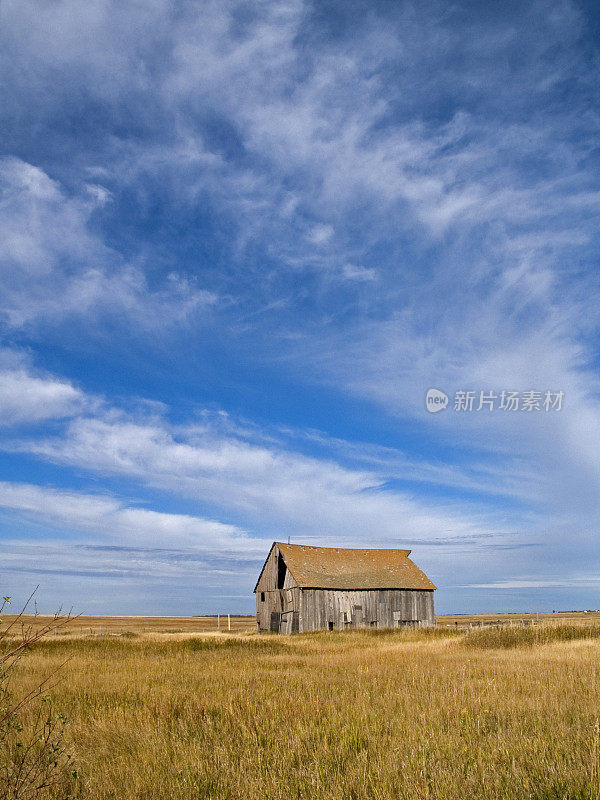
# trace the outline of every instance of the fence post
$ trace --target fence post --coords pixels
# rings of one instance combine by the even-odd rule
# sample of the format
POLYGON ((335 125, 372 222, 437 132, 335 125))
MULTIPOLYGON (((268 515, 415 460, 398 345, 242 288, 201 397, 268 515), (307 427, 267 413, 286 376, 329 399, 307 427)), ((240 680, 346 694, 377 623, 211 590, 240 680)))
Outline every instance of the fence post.
POLYGON ((228 621, 228 631, 231 631, 231 625, 230 614, 227 615, 228 621))

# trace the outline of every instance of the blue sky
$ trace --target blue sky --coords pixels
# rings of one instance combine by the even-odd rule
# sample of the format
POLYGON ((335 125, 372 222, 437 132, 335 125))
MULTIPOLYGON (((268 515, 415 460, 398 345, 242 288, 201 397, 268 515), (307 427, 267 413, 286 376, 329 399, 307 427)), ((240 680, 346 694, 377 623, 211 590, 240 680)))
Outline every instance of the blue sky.
POLYGON ((0 10, 0 513, 2 593, 22 597, 38 583, 40 608, 70 607, 89 613, 171 613, 252 612, 254 580, 273 539, 328 545, 408 547, 437 585, 438 612, 600 608, 599 548, 600 468, 598 225, 600 195, 598 14, 592 3, 210 2, 75 0, 3 0, 0 10), (564 392, 561 410, 476 410, 480 392, 564 392), (433 415, 424 407, 427 389, 438 388, 450 397, 447 409, 433 415), (472 412, 453 409, 459 391, 476 393, 472 412))

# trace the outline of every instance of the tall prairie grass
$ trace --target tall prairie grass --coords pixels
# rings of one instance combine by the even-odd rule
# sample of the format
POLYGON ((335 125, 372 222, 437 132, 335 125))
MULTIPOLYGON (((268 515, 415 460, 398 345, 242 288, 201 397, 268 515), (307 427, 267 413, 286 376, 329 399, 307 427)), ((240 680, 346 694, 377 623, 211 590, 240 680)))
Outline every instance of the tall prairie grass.
POLYGON ((529 647, 557 642, 574 641, 584 639, 600 639, 600 625, 566 625, 552 626, 548 625, 526 628, 521 627, 505 628, 493 627, 471 629, 464 638, 464 642, 467 646, 479 648, 502 648, 529 647))
POLYGON ((165 640, 155 637, 57 639, 38 644, 21 662, 17 678, 23 691, 68 658, 60 683, 53 691, 55 705, 67 716, 70 746, 78 774, 71 788, 71 796, 94 800, 178 800, 198 798, 221 800, 398 800, 479 798, 497 800, 600 800, 600 641, 597 628, 581 635, 560 627, 544 629, 324 633, 291 637, 243 635, 165 640))

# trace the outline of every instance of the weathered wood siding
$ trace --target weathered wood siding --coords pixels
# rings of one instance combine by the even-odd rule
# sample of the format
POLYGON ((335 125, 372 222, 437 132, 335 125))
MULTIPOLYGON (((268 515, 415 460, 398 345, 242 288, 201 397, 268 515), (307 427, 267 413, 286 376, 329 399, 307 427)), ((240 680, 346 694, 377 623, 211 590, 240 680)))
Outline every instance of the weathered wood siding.
POLYGON ((302 589, 292 586, 283 590, 257 591, 257 615, 258 631, 266 632, 290 633, 332 629, 339 630, 350 628, 393 628, 408 625, 427 627, 435 624, 434 612, 433 591, 403 590, 375 590, 353 591, 310 589, 302 589))
POLYGON ((327 629, 341 630, 352 627, 393 628, 408 624, 424 627, 433 625, 435 621, 433 599, 433 591, 415 590, 366 590, 356 591, 313 589, 301 589, 299 631, 304 632, 327 629))
POLYGON ((435 624, 433 590, 402 590, 398 589, 342 590, 299 588, 287 568, 277 545, 274 545, 268 557, 256 588, 257 625, 260 632, 275 632, 287 634, 320 630, 370 627, 377 628, 390 628, 412 625, 423 627, 435 624))
POLYGON ((279 549, 275 546, 270 553, 256 588, 256 611, 257 623, 259 632, 273 632, 291 634, 299 631, 300 590, 297 586, 289 570, 280 571, 280 558, 279 549))

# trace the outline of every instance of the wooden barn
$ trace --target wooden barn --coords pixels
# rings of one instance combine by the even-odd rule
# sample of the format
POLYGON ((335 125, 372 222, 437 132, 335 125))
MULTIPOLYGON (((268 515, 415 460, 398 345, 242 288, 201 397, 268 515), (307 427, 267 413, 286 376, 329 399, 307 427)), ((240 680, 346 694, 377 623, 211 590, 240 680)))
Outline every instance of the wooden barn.
POLYGON ((410 550, 390 549, 350 549, 317 547, 274 542, 255 586, 258 630, 262 632, 294 633, 321 630, 342 630, 346 628, 393 628, 407 625, 422 627, 435 625, 433 593, 436 587, 409 558, 410 550))

